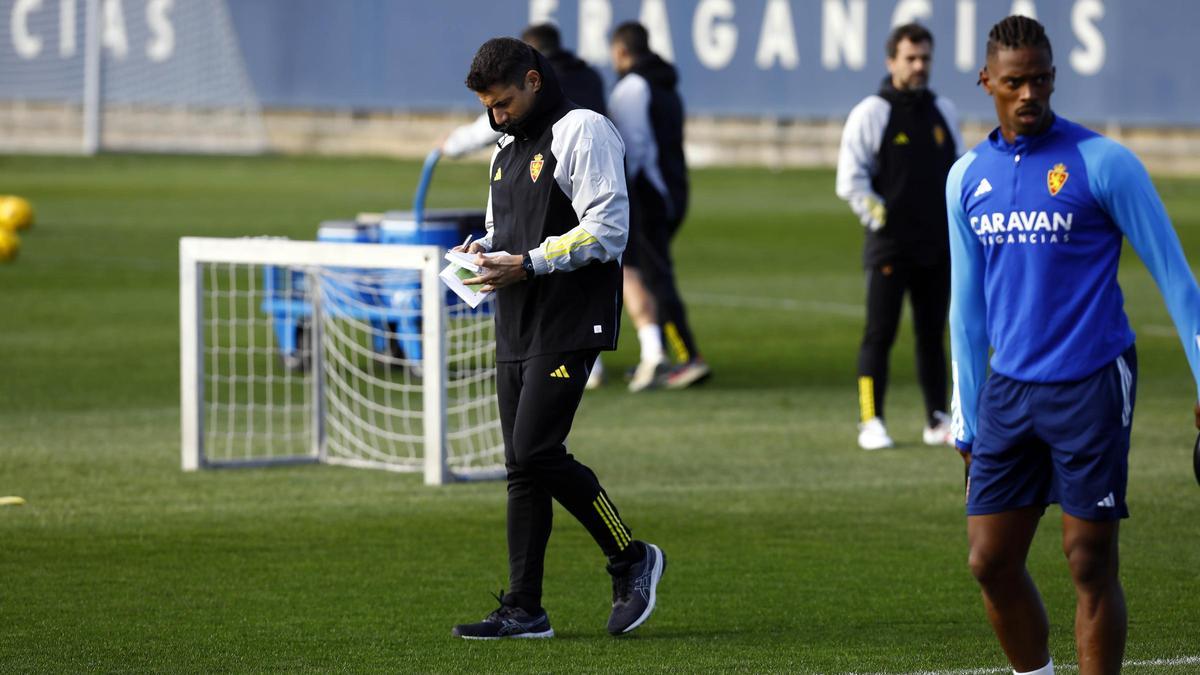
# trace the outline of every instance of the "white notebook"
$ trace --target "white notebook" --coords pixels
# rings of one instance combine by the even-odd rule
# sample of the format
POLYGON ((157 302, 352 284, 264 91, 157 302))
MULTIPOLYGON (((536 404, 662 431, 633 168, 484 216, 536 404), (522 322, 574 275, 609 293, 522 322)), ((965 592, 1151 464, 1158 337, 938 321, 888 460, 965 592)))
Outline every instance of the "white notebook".
MULTIPOLYGON (((472 254, 450 251, 444 255, 449 264, 440 272, 439 276, 444 284, 472 308, 478 307, 492 292, 480 292, 481 285, 466 285, 462 281, 478 276, 482 269, 473 262, 477 254, 472 254)), ((506 251, 484 253, 485 256, 508 255, 506 251)))

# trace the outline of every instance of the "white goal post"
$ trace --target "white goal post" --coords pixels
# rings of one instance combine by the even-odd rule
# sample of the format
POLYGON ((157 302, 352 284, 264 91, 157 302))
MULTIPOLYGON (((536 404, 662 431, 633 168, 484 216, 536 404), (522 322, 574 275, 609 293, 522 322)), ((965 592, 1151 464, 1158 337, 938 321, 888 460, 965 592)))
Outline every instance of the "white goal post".
POLYGON ((495 344, 490 302, 474 310, 447 294, 438 277, 445 251, 439 247, 294 241, 270 238, 186 238, 180 239, 180 322, 182 469, 243 467, 314 462, 422 473, 426 484, 503 476, 503 444, 495 392, 495 344))

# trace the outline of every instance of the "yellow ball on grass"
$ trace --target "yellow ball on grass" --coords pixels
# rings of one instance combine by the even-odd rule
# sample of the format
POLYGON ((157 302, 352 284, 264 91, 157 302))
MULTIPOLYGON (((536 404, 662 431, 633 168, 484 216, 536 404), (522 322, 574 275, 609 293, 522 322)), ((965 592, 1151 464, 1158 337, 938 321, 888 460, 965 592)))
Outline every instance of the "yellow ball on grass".
POLYGON ((12 231, 23 230, 32 226, 34 222, 34 211, 30 202, 22 197, 10 195, 0 196, 0 229, 12 231))
POLYGON ((7 262, 14 259, 19 251, 21 243, 20 239, 16 232, 3 229, 0 229, 0 263, 7 262))

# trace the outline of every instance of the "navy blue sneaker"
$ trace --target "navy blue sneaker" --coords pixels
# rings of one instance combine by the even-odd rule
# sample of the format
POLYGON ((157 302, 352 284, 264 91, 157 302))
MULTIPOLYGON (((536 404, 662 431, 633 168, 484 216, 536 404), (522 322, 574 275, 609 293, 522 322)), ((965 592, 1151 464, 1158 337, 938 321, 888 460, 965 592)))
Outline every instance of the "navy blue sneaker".
POLYGON ((499 607, 478 623, 457 625, 452 630, 452 636, 471 640, 495 640, 509 638, 550 638, 554 636, 554 632, 550 624, 547 613, 543 610, 534 615, 519 607, 503 604, 502 593, 497 598, 500 603, 499 607))
POLYGON ((643 559, 623 570, 616 570, 611 564, 608 568, 613 577, 613 607, 607 626, 609 634, 618 635, 630 632, 646 621, 655 608, 657 586, 661 579, 666 567, 666 557, 656 545, 635 541, 644 551, 643 559))

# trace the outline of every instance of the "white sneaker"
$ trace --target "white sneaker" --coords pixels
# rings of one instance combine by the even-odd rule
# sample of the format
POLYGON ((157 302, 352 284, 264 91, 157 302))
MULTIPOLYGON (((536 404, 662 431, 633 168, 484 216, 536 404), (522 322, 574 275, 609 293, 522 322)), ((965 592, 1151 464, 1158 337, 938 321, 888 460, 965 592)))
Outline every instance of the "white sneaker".
POLYGON ((601 357, 597 357, 586 383, 585 384, 585 390, 595 390, 601 388, 605 382, 605 372, 601 361, 601 357))
POLYGON ((876 450, 888 448, 892 448, 894 444, 888 433, 883 421, 879 417, 874 417, 859 425, 858 445, 865 450, 876 450))
POLYGON ((628 390, 633 393, 644 391, 659 386, 670 371, 669 363, 665 359, 658 361, 640 361, 635 370, 633 376, 628 385, 628 390))
POLYGON ((936 425, 925 427, 923 433, 923 440, 926 445, 933 446, 954 446, 954 443, 950 417, 943 412, 936 411, 932 414, 937 423, 936 425))

